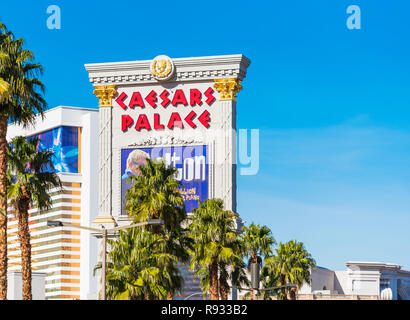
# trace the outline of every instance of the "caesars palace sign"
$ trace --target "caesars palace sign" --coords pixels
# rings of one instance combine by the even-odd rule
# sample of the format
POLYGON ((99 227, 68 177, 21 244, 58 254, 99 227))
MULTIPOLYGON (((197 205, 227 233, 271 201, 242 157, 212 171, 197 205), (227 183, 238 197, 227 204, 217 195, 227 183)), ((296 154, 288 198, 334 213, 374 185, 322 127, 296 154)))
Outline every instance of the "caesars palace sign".
POLYGON ((94 93, 99 100, 99 211, 95 223, 106 224, 128 220, 124 207, 125 192, 130 188, 128 176, 138 175, 138 166, 146 164, 146 158, 160 159, 177 168, 176 179, 182 183, 180 189, 188 213, 198 206, 198 200, 204 201, 208 198, 222 198, 227 209, 236 211, 236 95, 242 88, 241 83, 245 76, 250 61, 242 55, 233 55, 171 59, 161 54, 152 60, 89 64, 85 65, 94 88, 94 93))

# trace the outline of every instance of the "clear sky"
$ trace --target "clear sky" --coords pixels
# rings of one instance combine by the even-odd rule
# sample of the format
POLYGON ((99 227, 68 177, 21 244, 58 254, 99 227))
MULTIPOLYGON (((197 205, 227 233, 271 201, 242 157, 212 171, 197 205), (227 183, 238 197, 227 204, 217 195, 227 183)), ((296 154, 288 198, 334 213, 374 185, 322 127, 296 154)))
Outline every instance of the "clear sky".
POLYGON ((320 266, 342 270, 347 260, 378 261, 396 263, 410 269, 410 2, 401 0, 381 1, 336 0, 240 1, 103 1, 18 1, 2 0, 0 6, 0 20, 17 35, 26 38, 26 47, 33 51, 46 70, 43 79, 47 89, 46 98, 50 107, 61 105, 96 107, 97 103, 83 65, 88 63, 152 59, 155 55, 166 54, 172 58, 243 53, 252 61, 238 97, 238 129, 260 129, 260 171, 255 176, 238 176, 238 212, 247 223, 254 222, 268 225, 279 243, 294 239, 304 242, 320 266), (349 30, 346 26, 348 5, 359 5, 361 10, 361 30, 349 30), (61 30, 49 30, 46 26, 48 5, 58 5, 61 9, 61 30))

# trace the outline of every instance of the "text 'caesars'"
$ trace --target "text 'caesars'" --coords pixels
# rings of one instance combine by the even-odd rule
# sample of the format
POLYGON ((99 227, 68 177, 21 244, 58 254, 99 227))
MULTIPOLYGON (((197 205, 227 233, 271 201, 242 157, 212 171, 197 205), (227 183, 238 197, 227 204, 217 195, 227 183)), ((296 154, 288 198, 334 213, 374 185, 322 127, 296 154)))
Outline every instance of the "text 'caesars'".
MULTIPOLYGON (((119 106, 125 110, 129 108, 134 109, 137 107, 142 109, 147 107, 158 108, 166 108, 171 105, 175 107, 180 105, 185 106, 200 106, 204 104, 211 105, 215 99, 213 95, 214 90, 210 87, 202 93, 199 89, 189 89, 189 95, 185 95, 184 91, 178 88, 173 95, 165 89, 159 94, 154 90, 144 96, 139 92, 133 92, 130 98, 125 92, 120 93, 115 101, 119 106)), ((168 119, 165 119, 165 123, 160 117, 160 113, 154 113, 153 117, 150 121, 145 113, 139 114, 136 120, 130 115, 122 115, 122 123, 121 127, 123 132, 127 131, 130 127, 134 126, 135 130, 140 131, 141 129, 152 130, 163 130, 166 126, 169 130, 175 127, 184 128, 184 124, 196 129, 197 125, 202 125, 206 128, 210 128, 210 113, 206 110, 197 113, 193 109, 188 115, 182 118, 178 112, 172 112, 168 119)))

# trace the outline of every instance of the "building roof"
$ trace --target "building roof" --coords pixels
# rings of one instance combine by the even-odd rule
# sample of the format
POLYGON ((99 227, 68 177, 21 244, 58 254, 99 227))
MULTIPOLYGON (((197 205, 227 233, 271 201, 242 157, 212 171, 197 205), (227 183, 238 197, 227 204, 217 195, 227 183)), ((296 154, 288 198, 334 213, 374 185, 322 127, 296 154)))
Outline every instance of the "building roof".
POLYGON ((57 106, 57 107, 44 111, 44 120, 38 114, 36 117, 33 125, 29 125, 26 127, 21 126, 16 123, 9 123, 8 128, 7 138, 8 140, 18 135, 26 136, 30 136, 48 130, 61 126, 71 126, 80 127, 84 124, 81 122, 83 121, 82 116, 91 114, 98 115, 99 109, 88 108, 68 106, 57 106))
POLYGON ((360 268, 366 268, 364 267, 371 268, 384 268, 395 269, 399 270, 403 267, 401 265, 390 263, 377 262, 357 261, 349 261, 344 264, 348 267, 355 266, 356 266, 360 268))

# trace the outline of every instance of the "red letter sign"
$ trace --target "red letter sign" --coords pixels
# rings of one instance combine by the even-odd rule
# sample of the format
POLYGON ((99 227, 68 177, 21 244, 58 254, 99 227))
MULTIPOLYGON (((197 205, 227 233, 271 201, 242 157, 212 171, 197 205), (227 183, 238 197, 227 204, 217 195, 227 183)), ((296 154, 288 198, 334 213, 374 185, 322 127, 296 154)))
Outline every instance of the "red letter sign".
POLYGON ((138 131, 140 131, 142 127, 143 128, 147 130, 151 130, 151 127, 148 120, 147 116, 144 114, 140 114, 137 121, 135 128, 138 131))
POLYGON ((210 113, 206 110, 198 117, 198 121, 200 121, 207 129, 210 125, 209 123, 210 119, 209 115, 210 113))
POLYGON ((157 113, 155 113, 154 116, 154 129, 157 130, 161 130, 165 128, 165 126, 164 125, 160 123, 160 115, 157 113))
POLYGON ((172 101, 172 105, 175 106, 179 103, 184 105, 185 107, 188 104, 185 96, 183 90, 179 89, 177 90, 176 91, 174 97, 172 101))
POLYGON ((193 111, 192 110, 184 120, 193 128, 197 127, 196 126, 196 125, 192 120, 196 117, 196 113, 193 111))
POLYGON ((168 124, 167 126, 169 129, 173 129, 174 127, 175 126, 179 126, 177 127, 182 128, 184 127, 181 119, 179 114, 177 112, 173 112, 175 113, 172 113, 168 124))
POLYGON ((204 95, 208 98, 206 101, 206 102, 209 106, 215 99, 215 97, 211 94, 215 91, 210 87, 205 91, 204 95))
POLYGON ((162 100, 161 105, 165 108, 170 103, 170 99, 167 97, 169 93, 167 90, 165 90, 161 93, 160 97, 163 101, 162 100))
POLYGON ((145 99, 154 109, 156 106, 156 102, 157 100, 156 93, 153 89, 147 96, 145 99))
POLYGON ((144 108, 145 106, 145 105, 142 98, 140 93, 138 92, 134 92, 131 98, 129 105, 130 108, 134 108, 135 105, 140 106, 138 107, 144 108))
POLYGON ((196 89, 191 89, 190 92, 190 104, 191 106, 195 106, 196 104, 200 106, 202 103, 201 98, 201 94, 200 90, 196 89))
POLYGON ((127 96, 123 91, 123 94, 122 92, 116 100, 115 100, 119 106, 123 108, 125 111, 127 108, 127 107, 124 103, 123 101, 127 98, 127 96))
POLYGON ((131 116, 127 115, 122 115, 122 130, 123 132, 127 131, 127 130, 133 123, 134 122, 131 116))

